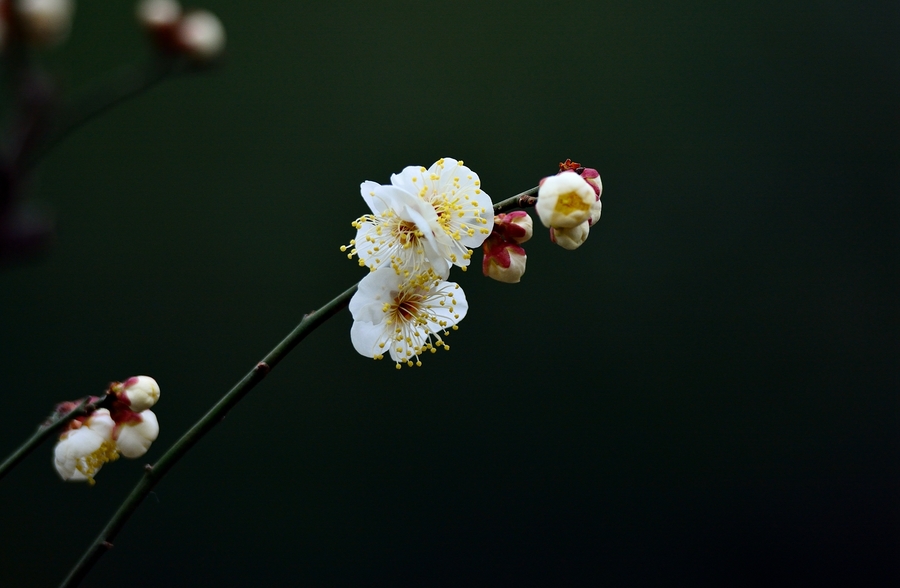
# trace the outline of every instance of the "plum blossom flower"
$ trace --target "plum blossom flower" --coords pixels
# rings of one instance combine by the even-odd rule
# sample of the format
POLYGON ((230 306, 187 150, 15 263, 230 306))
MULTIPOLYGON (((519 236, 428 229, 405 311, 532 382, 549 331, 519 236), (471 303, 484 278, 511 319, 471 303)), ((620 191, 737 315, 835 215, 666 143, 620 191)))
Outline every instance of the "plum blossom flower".
MULTIPOLYGON (((110 385, 106 399, 91 397, 91 402, 100 402, 110 407, 99 408, 89 415, 75 418, 69 424, 67 430, 62 433, 55 449, 54 465, 62 479, 68 481, 86 481, 90 484, 94 484, 94 477, 105 463, 116 460, 121 455, 131 459, 143 456, 159 435, 159 424, 156 415, 148 409, 159 399, 159 387, 155 380, 147 376, 136 376, 122 382, 114 382, 110 385)), ((71 410, 77 403, 67 402, 59 405, 58 410, 71 410)))
POLYGON ((505 283, 518 283, 525 271, 527 256, 525 250, 519 245, 530 239, 533 233, 533 223, 527 212, 521 210, 505 214, 501 213, 495 216, 492 233, 483 245, 484 257, 482 267, 484 275, 505 283))
POLYGON ((70 428, 62 434, 56 446, 54 464, 62 479, 68 481, 86 481, 90 484, 94 484, 94 477, 103 465, 118 458, 118 453, 111 435, 115 425, 108 409, 98 409, 82 421, 74 420, 70 423, 70 428))
POLYGON ((464 269, 469 265, 473 247, 479 247, 491 232, 493 223, 492 202, 489 196, 481 190, 481 183, 476 173, 455 159, 443 157, 429 168, 411 166, 392 176, 390 186, 368 181, 361 184, 361 194, 372 212, 352 222, 358 233, 350 243, 349 258, 357 254, 360 263, 373 271, 384 266, 392 267, 396 274, 407 280, 422 278, 422 284, 429 281, 429 269, 440 278, 447 279, 451 264, 464 269))
POLYGON ((545 178, 540 185, 536 210, 542 222, 546 227, 563 228, 572 228, 577 226, 591 218, 591 207, 598 200, 593 187, 574 171, 563 171, 557 175, 545 178))
POLYGON ((577 249, 588 238, 590 227, 598 222, 601 215, 602 205, 600 199, 602 192, 602 182, 596 169, 584 167, 568 158, 565 163, 560 163, 560 173, 541 181, 536 209, 544 225, 550 228, 550 240, 568 250, 577 249))
POLYGON ((157 418, 153 412, 149 410, 138 412, 133 412, 129 415, 123 415, 121 422, 117 422, 117 428, 113 431, 117 451, 127 458, 135 458, 143 456, 158 436, 159 426, 157 418))
POLYGON ((363 356, 383 359, 386 352, 400 369, 402 363, 421 366, 419 356, 427 351, 434 353, 438 347, 450 348, 440 336, 449 334, 448 329, 457 329, 457 323, 466 316, 468 305, 463 290, 455 283, 445 281, 433 271, 426 272, 422 279, 412 282, 404 280, 402 276, 388 267, 382 267, 366 276, 359 284, 358 290, 349 303, 349 309, 354 319, 351 329, 351 339, 355 349, 363 356))
POLYGON ((113 393, 131 410, 136 412, 140 412, 148 409, 155 405, 160 396, 160 390, 156 381, 152 378, 148 376, 135 376, 121 383, 113 383, 110 388, 113 393))

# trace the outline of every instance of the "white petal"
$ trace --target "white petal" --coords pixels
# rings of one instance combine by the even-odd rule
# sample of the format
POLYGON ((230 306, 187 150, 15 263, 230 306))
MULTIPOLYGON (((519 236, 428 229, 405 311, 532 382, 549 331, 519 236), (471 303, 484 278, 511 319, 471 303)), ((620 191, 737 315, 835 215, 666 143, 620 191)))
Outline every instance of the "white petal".
POLYGON ((158 437, 159 427, 157 418, 153 412, 148 409, 139 414, 141 422, 133 424, 125 423, 120 427, 116 444, 117 450, 127 458, 136 458, 142 456, 149 448, 152 443, 158 437))
POLYGON ((57 444, 54 451, 54 465, 61 478, 68 481, 84 481, 88 478, 76 470, 79 460, 99 449, 103 443, 104 437, 84 426, 79 429, 69 431, 65 438, 60 440, 57 444))
MULTIPOLYGON (((444 305, 435 304, 431 309, 439 319, 447 321, 447 327, 457 324, 466 316, 468 309, 468 302, 462 287, 456 288, 457 284, 450 282, 443 282, 438 286, 438 290, 448 294, 444 305), (451 300, 450 296, 457 302, 451 305, 451 300), (452 305, 452 312, 450 309, 452 305)), ((435 332, 440 331, 442 328, 436 328, 435 332)))
POLYGON ((391 174, 391 184, 417 197, 425 182, 426 175, 421 166, 407 166, 398 174, 391 174))
MULTIPOLYGON (((423 233, 425 239, 422 243, 425 250, 426 258, 439 276, 445 279, 449 274, 449 256, 447 244, 441 245, 436 237, 433 229, 424 216, 420 215, 418 211, 407 208, 406 213, 410 218, 423 233)), ((446 239, 444 232, 440 229, 440 235, 446 239)), ((430 208, 432 215, 436 218, 433 208, 430 208)))
POLYGON ((361 195, 372 212, 377 215, 383 213, 387 208, 386 204, 381 200, 376 197, 377 189, 381 185, 372 181, 366 181, 361 183, 360 187, 361 195))
POLYGON ((385 324, 376 324, 360 321, 354 321, 351 330, 351 340, 355 350, 362 355, 366 357, 372 357, 383 353, 383 349, 379 347, 378 343, 386 338, 385 329, 385 324))

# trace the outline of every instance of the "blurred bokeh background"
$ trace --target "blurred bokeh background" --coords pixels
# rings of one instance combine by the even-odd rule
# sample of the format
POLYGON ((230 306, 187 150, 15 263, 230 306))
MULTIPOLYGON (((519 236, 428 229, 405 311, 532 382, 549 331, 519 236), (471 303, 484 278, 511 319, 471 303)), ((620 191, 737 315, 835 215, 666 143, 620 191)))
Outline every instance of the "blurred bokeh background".
MULTIPOLYGON (((427 357, 421 370, 360 358, 351 347, 346 311, 315 332, 190 453, 148 498, 83 585, 97 587, 315 585, 886 585, 900 580, 900 404, 898 400, 898 193, 900 189, 900 6, 895 2, 545 2, 249 2, 204 0, 228 29, 228 58, 216 71, 170 80, 82 128, 41 162, 32 197, 54 211, 60 230, 47 256, 0 272, 0 387, 4 409, 0 454, 12 450, 58 401, 101 392, 110 381, 147 373, 161 382, 160 437, 143 461, 122 460, 103 469, 94 487, 59 482, 48 443, 0 483, 0 586, 42 587, 58 584, 140 476, 142 464, 153 461, 307 313, 364 275, 337 249, 354 235, 349 222, 365 211, 358 184, 445 156, 464 159, 496 201, 531 187, 568 157, 599 170, 604 183, 603 217, 581 250, 563 251, 536 229, 523 282, 513 286, 454 271, 471 302, 470 314, 448 340, 453 350, 427 357)), ((65 88, 80 89, 107 70, 149 57, 149 46, 134 21, 132 2, 79 2, 71 40, 45 57, 65 88)))

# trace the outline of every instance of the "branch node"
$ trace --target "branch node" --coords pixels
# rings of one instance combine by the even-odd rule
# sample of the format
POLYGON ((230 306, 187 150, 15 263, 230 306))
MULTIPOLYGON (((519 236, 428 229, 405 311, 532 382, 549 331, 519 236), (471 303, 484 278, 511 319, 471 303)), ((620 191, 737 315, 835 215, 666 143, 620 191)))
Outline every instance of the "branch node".
POLYGON ((522 195, 519 199, 519 207, 525 208, 533 206, 537 203, 537 198, 533 196, 525 194, 527 195, 522 195))
POLYGON ((108 541, 102 541, 100 545, 102 547, 107 550, 111 550, 114 546, 114 544, 108 541))
POLYGON ((256 371, 260 373, 264 376, 268 374, 269 373, 271 369, 269 365, 265 362, 259 362, 256 367, 256 371))
POLYGON ((144 467, 145 472, 150 473, 152 473, 153 469, 153 465, 151 464, 145 464, 144 467))

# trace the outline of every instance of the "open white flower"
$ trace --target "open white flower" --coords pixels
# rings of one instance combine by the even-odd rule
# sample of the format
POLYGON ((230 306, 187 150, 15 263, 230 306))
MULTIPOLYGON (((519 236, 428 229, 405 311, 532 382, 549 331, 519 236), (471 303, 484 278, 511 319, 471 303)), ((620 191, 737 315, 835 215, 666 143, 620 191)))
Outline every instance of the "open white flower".
POLYGON ((62 434, 55 450, 54 465, 64 481, 86 481, 90 484, 94 483, 93 478, 103 465, 118 458, 118 453, 112 437, 116 424, 107 409, 98 409, 82 422, 74 421, 70 424, 71 428, 62 434))
POLYGON ((591 208, 598 198, 595 188, 574 171, 563 171, 557 175, 546 178, 541 181, 537 203, 535 207, 540 219, 546 227, 561 228, 567 229, 576 227, 592 217, 592 212, 591 208))
POLYGON ((382 359, 387 352, 400 369, 402 362, 410 366, 422 364, 418 356, 428 351, 435 352, 438 347, 450 348, 440 336, 448 334, 448 329, 457 329, 456 324, 466 316, 468 305, 463 290, 455 283, 444 281, 431 270, 425 275, 425 279, 412 282, 406 281, 395 271, 385 267, 369 274, 360 282, 358 290, 349 303, 349 308, 354 319, 351 331, 351 339, 355 349, 363 356, 382 359))
POLYGON ((361 193, 372 212, 357 219, 353 224, 357 231, 349 256, 358 255, 361 264, 373 270, 383 266, 391 266, 396 274, 408 280, 414 280, 427 274, 429 268, 440 278, 448 278, 451 264, 465 269, 469 265, 473 247, 479 247, 490 234, 493 223, 493 204, 489 196, 481 190, 478 175, 456 159, 442 158, 429 168, 411 166, 392 176, 390 186, 368 181, 361 184, 361 193))

